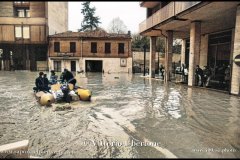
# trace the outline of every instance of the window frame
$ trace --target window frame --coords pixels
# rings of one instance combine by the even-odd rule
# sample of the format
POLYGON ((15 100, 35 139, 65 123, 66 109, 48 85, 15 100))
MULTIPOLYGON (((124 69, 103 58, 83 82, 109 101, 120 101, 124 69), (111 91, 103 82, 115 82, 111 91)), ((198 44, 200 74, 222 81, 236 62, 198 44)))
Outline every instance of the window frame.
POLYGON ((18 39, 22 39, 23 37, 23 35, 22 26, 15 26, 15 30, 14 28, 15 34, 15 38, 18 39), (18 28, 19 29, 20 27, 20 33, 19 31, 20 35, 21 36, 16 36, 19 34, 17 34, 19 30, 16 29, 18 28))
POLYGON ((22 26, 22 38, 25 39, 30 39, 30 26, 22 26), (28 37, 23 36, 25 35, 25 31, 27 31, 23 29, 25 28, 28 28, 28 32, 27 30, 28 34, 27 32, 28 37))
POLYGON ((91 42, 91 53, 97 53, 97 42, 91 42))
POLYGON ((105 54, 111 54, 111 43, 109 42, 105 42, 105 54), (108 45, 110 46, 107 46, 108 45))
POLYGON ((70 49, 69 47, 70 53, 76 53, 76 42, 70 42, 70 49))
POLYGON ((54 42, 54 52, 55 52, 59 53, 60 51, 60 42, 54 42))
POLYGON ((118 54, 124 54, 125 53, 125 49, 123 48, 125 48, 125 44, 123 43, 118 43, 118 54), (121 46, 122 44, 122 48, 121 46))

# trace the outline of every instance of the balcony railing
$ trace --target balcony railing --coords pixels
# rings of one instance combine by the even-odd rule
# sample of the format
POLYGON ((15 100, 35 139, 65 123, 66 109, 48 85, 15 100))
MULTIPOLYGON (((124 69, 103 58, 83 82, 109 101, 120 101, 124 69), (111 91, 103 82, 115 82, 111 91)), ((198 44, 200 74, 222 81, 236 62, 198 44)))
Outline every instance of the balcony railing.
POLYGON ((186 10, 195 5, 199 4, 201 1, 182 2, 180 2, 180 1, 178 2, 172 2, 160 9, 155 13, 151 16, 149 17, 141 23, 139 25, 139 29, 140 33, 162 22, 176 15, 177 14, 182 12, 186 10))
POLYGON ((17 7, 29 7, 30 6, 30 2, 28 1, 14 1, 14 6, 17 7))

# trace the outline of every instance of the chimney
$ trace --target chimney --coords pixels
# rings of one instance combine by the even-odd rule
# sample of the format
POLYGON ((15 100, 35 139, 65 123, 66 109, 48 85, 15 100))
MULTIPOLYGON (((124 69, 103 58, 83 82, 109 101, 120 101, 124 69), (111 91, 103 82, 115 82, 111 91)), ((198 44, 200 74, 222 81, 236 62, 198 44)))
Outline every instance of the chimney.
POLYGON ((131 31, 128 31, 128 35, 131 36, 131 31))

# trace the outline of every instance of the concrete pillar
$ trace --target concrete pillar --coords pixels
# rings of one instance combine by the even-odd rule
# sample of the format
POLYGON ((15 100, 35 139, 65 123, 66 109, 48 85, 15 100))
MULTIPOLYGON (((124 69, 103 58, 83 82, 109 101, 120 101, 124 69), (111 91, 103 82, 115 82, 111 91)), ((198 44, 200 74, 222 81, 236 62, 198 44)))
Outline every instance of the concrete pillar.
POLYGON ((181 52, 181 67, 183 63, 184 65, 185 63, 185 58, 186 44, 186 40, 184 39, 182 39, 182 43, 181 52))
POLYGON ((208 35, 203 35, 205 36, 201 36, 201 41, 200 56, 200 60, 199 64, 200 68, 204 69, 204 66, 207 66, 208 56, 208 35))
MULTIPOLYGON (((233 55, 232 59, 234 60, 235 57, 240 54, 240 4, 237 8, 236 16, 235 33, 234 38, 233 55)), ((232 71, 231 88, 231 93, 234 94, 239 94, 240 88, 240 66, 237 66, 233 61, 232 67, 232 71)))
POLYGON ((188 81, 188 85, 191 86, 195 85, 195 71, 196 65, 199 65, 200 58, 200 54, 201 36, 201 22, 197 21, 193 21, 195 22, 191 22, 190 29, 190 46, 189 63, 189 70, 188 81))
POLYGON ((156 48, 156 37, 150 37, 150 54, 149 61, 150 59, 149 70, 149 74, 150 78, 155 78, 155 62, 156 48))
POLYGON ((170 77, 171 79, 172 65, 172 55, 173 39, 173 31, 167 31, 167 36, 166 49, 165 60, 165 64, 164 81, 166 82, 171 80, 170 77))

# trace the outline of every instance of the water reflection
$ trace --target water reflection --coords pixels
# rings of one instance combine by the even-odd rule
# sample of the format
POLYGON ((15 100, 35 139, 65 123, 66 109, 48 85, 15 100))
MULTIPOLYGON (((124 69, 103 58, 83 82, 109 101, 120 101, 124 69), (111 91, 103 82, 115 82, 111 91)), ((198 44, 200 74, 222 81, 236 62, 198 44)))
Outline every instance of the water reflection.
POLYGON ((30 151, 34 152, 32 156, 72 158, 109 157, 145 157, 150 158, 159 157, 218 158, 234 158, 239 157, 240 139, 239 122, 240 124, 239 107, 240 101, 239 97, 229 95, 217 92, 204 90, 171 83, 164 84, 163 80, 144 78, 138 75, 124 74, 106 74, 98 73, 76 74, 77 83, 81 86, 90 89, 93 93, 92 102, 73 102, 74 110, 54 112, 51 108, 42 107, 37 104, 32 92, 32 88, 36 77, 39 74, 35 72, 0 72, 0 117, 1 121, 0 128, 0 144, 9 143, 24 139, 30 139, 30 151), (159 146, 133 146, 129 145, 117 146, 105 146, 98 143, 95 144, 91 142, 124 142, 133 140, 150 143, 159 142, 159 146), (227 152, 225 149, 235 149, 227 152), (40 151, 37 153, 33 151, 40 151))

